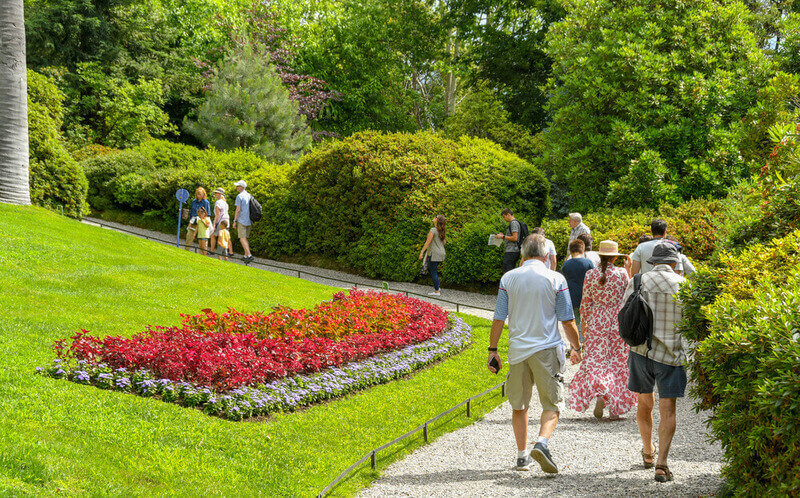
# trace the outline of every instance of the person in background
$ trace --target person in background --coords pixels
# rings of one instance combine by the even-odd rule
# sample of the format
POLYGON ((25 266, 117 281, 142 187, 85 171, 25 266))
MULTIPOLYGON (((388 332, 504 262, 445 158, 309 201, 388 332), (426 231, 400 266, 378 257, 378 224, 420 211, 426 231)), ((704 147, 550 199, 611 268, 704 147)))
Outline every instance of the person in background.
POLYGON ((197 230, 197 237, 201 254, 208 254, 207 250, 212 224, 211 220, 208 216, 207 212, 204 207, 199 207, 197 213, 198 213, 197 230))
MULTIPOLYGON (((223 188, 217 188, 213 193, 215 198, 214 211, 213 230, 211 234, 209 255, 213 255, 215 252, 216 246, 222 220, 229 223, 229 207, 225 199, 225 192, 223 188)), ((227 249, 227 245, 223 246, 227 249)))
POLYGON ((554 244, 551 240, 546 238, 546 235, 544 229, 540 227, 537 227, 531 230, 531 234, 537 234, 542 235, 545 239, 546 246, 548 254, 546 258, 545 265, 549 270, 555 271, 556 269, 557 253, 554 244))
POLYGON ((246 190, 247 184, 245 180, 239 180, 234 184, 237 190, 238 194, 235 201, 236 208, 234 217, 233 228, 237 230, 238 236, 244 252, 243 262, 247 263, 253 262, 254 258, 251 253, 248 239, 251 231, 252 223, 249 214, 249 207, 251 196, 246 190))
MULTIPOLYGON (((649 241, 639 244, 631 256, 632 261, 631 266, 630 275, 634 275, 638 273, 645 273, 651 270, 654 266, 647 262, 652 255, 655 247, 665 242, 668 226, 667 222, 661 219, 653 219, 651 223, 651 232, 653 238, 649 241)), ((675 270, 679 273, 683 271, 682 263, 680 259, 675 270)))
POLYGON ((549 440, 555 430, 563 400, 563 385, 562 368, 566 368, 564 346, 558 326, 560 321, 571 346, 570 358, 573 364, 581 362, 581 346, 566 281, 561 274, 547 269, 544 265, 546 254, 544 237, 535 234, 527 236, 522 245, 522 265, 504 274, 501 280, 491 329, 487 367, 490 372, 496 373, 502 369, 502 362, 496 348, 502 335, 506 318, 508 318, 508 356, 509 368, 506 391, 512 410, 512 423, 518 452, 516 462, 516 470, 529 470, 535 459, 546 473, 558 473, 558 469, 549 451, 549 440), (528 448, 528 412, 533 386, 537 388, 539 401, 543 409, 540 422, 539 437, 533 448, 528 448))
POLYGON ((211 212, 211 207, 207 197, 207 193, 203 187, 198 187, 195 192, 195 197, 190 204, 189 223, 187 227, 186 246, 186 250, 191 250, 191 245, 195 238, 197 233, 197 224, 198 220, 197 213, 199 208, 201 207, 205 208, 207 214, 211 212))
POLYGON ((577 327, 581 333, 581 316, 579 311, 581 303, 585 274, 594 267, 591 261, 585 258, 584 251, 585 245, 582 240, 576 239, 569 244, 571 258, 563 264, 561 272, 564 276, 568 285, 577 327))
POLYGON ((425 251, 430 247, 430 259, 427 264, 428 271, 430 272, 434 289, 429 295, 436 296, 440 296, 440 283, 438 273, 438 268, 445 258, 446 230, 446 218, 442 215, 437 215, 433 220, 434 225, 429 231, 425 242, 420 252, 419 259, 423 259, 425 251))
POLYGON ((517 266, 517 263, 520 257, 520 248, 517 243, 521 228, 519 221, 516 220, 511 210, 507 208, 502 210, 501 215, 505 221, 509 224, 505 234, 499 233, 494 236, 498 239, 502 239, 505 241, 504 254, 502 265, 502 273, 504 274, 517 266))
POLYGON ((220 259, 225 259, 223 260, 228 261, 228 257, 233 254, 232 240, 228 228, 228 220, 222 220, 219 225, 218 238, 218 243, 221 250, 220 259))
POLYGON ((584 412, 595 399, 594 417, 601 418, 606 407, 611 419, 616 419, 631 409, 636 403, 636 395, 628 389, 627 346, 620 336, 619 331, 618 315, 624 303, 622 298, 628 286, 629 277, 626 270, 613 266, 619 255, 617 242, 607 240, 600 243, 601 264, 587 273, 584 282, 581 306, 581 315, 583 319, 584 351, 584 361, 570 384, 570 407, 579 412, 584 412))
MULTIPOLYGON (((654 398, 654 387, 658 386, 660 420, 658 431, 658 458, 655 462, 655 480, 659 482, 673 481, 673 475, 667 464, 668 455, 676 429, 676 400, 685 394, 687 378, 683 365, 686 358, 677 325, 682 315, 682 306, 675 296, 685 279, 674 271, 680 260, 678 250, 672 243, 660 243, 655 245, 647 261, 653 268, 642 275, 640 292, 651 308, 653 317, 652 350, 645 344, 631 348, 628 359, 629 376, 628 389, 637 394, 637 423, 643 444, 642 457, 645 468, 652 468, 657 453, 652 441, 654 398)), ((623 297, 624 303, 633 292, 634 282, 631 280, 623 297)))
MULTIPOLYGON (((568 215, 568 222, 571 229, 568 244, 577 238, 581 234, 585 233, 587 234, 591 234, 590 228, 582 222, 582 214, 575 212, 568 215)), ((567 258, 569 258, 569 250, 567 246, 567 258)))
POLYGON ((683 270, 681 272, 677 271, 675 272, 684 277, 687 278, 696 271, 694 266, 689 259, 683 252, 683 247, 678 241, 675 237, 667 235, 665 239, 675 244, 678 250, 681 261, 681 266, 683 270))
POLYGON ((595 267, 597 267, 601 264, 601 260, 600 256, 597 252, 592 250, 593 242, 593 237, 589 234, 585 233, 581 234, 577 237, 577 240, 583 240, 585 247, 584 254, 586 258, 590 260, 595 267))

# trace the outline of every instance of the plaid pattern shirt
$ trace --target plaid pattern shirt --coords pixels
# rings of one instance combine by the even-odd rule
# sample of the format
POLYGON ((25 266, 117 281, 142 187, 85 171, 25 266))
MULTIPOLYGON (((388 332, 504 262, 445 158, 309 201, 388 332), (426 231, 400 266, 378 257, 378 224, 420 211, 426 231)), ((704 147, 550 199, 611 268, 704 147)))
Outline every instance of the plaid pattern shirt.
MULTIPOLYGON (((641 284, 641 293, 651 307, 654 316, 653 327, 652 349, 648 352, 647 344, 631 347, 631 351, 660 363, 674 366, 681 365, 685 359, 681 336, 677 331, 677 323, 681 320, 682 309, 680 303, 675 296, 679 289, 680 284, 686 280, 681 276, 673 272, 669 265, 661 264, 655 266, 652 270, 642 275, 641 284)), ((634 280, 631 279, 623 298, 624 303, 633 292, 634 280)))

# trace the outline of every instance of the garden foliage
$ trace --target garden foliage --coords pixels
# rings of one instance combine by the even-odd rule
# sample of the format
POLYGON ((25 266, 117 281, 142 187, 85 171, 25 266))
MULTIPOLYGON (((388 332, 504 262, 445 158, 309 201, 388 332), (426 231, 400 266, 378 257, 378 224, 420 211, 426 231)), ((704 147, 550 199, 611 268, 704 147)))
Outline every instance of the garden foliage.
POLYGON ((725 449, 727 464, 722 470, 733 488, 743 495, 792 495, 800 492, 800 483, 796 471, 800 461, 800 443, 798 425, 800 418, 800 375, 797 368, 800 363, 800 230, 763 245, 754 245, 737 255, 722 253, 715 264, 703 268, 683 286, 679 294, 684 307, 684 318, 680 325, 681 334, 696 343, 690 363, 695 393, 699 396, 698 408, 714 410, 710 422, 714 436, 725 449))
POLYGON ((31 200, 34 204, 55 209, 61 207, 66 215, 79 218, 87 211, 86 199, 88 185, 83 170, 68 152, 61 130, 64 116, 63 104, 64 96, 54 83, 53 79, 28 69, 27 75, 28 85, 28 110, 30 159, 29 163, 31 200))
POLYGON ((442 214, 447 218, 447 258, 441 270, 446 282, 458 284, 499 281, 501 252, 496 248, 487 246, 487 235, 506 229, 499 212, 507 206, 532 227, 538 224, 549 210, 549 184, 542 173, 525 161, 488 141, 463 137, 457 141, 446 140, 431 133, 393 134, 366 132, 338 141, 329 142, 303 158, 284 189, 277 189, 272 203, 265 207, 265 217, 270 222, 255 225, 252 248, 273 257, 298 254, 318 254, 336 258, 370 276, 403 281, 413 280, 419 269, 418 255, 435 215, 442 214))
POLYGON ((547 54, 554 59, 549 85, 552 126, 547 130, 547 168, 569 184, 575 209, 599 208, 607 201, 654 208, 661 203, 708 196, 723 197, 727 188, 749 173, 749 166, 740 155, 739 145, 747 130, 743 119, 756 103, 759 90, 771 76, 772 66, 760 49, 747 21, 751 15, 742 3, 701 0, 691 2, 654 0, 640 1, 576 1, 567 3, 567 17, 549 29, 547 54))
POLYGON ((289 91, 283 84, 275 68, 261 52, 264 48, 247 45, 240 52, 230 54, 221 64, 210 81, 206 100, 198 109, 196 119, 186 120, 184 127, 202 142, 222 150, 249 149, 268 161, 282 163, 296 159, 311 146, 311 132, 306 123, 306 117, 298 113, 298 102, 291 100, 289 91))

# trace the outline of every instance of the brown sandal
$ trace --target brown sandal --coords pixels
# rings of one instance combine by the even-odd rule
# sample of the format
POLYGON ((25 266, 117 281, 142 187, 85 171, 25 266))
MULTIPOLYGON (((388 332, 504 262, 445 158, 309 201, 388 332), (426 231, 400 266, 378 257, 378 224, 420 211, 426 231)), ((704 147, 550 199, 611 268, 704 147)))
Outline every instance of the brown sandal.
POLYGON ((663 470, 665 474, 661 474, 655 473, 655 481, 660 482, 665 482, 672 481, 674 477, 672 472, 669 469, 667 465, 657 464, 655 467, 656 471, 663 470))
POLYGON ((643 448, 641 453, 643 461, 644 468, 652 468, 655 464, 656 453, 655 449, 652 453, 646 453, 643 448))

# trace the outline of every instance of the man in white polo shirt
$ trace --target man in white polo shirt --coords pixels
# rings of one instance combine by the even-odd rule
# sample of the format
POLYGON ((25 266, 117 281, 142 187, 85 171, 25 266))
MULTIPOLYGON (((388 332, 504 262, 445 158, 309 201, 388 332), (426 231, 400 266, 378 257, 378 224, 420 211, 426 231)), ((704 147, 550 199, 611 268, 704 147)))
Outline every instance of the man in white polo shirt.
POLYGON ((566 280, 562 275, 545 267, 547 251, 544 236, 534 234, 526 238, 522 245, 522 266, 506 273, 501 279, 490 339, 489 355, 487 367, 494 374, 502 368, 502 362, 497 352, 497 346, 507 317, 509 324, 509 367, 506 389, 513 412, 512 421, 518 452, 516 470, 528 470, 535 459, 546 473, 557 473, 558 469, 549 452, 548 443, 557 424, 561 405, 563 405, 563 385, 562 368, 565 363, 564 345, 558 329, 558 321, 562 323, 571 348, 570 356, 573 363, 581 362, 581 348, 566 280), (539 399, 543 409, 538 440, 530 450, 527 445, 528 411, 534 384, 537 388, 539 399))

